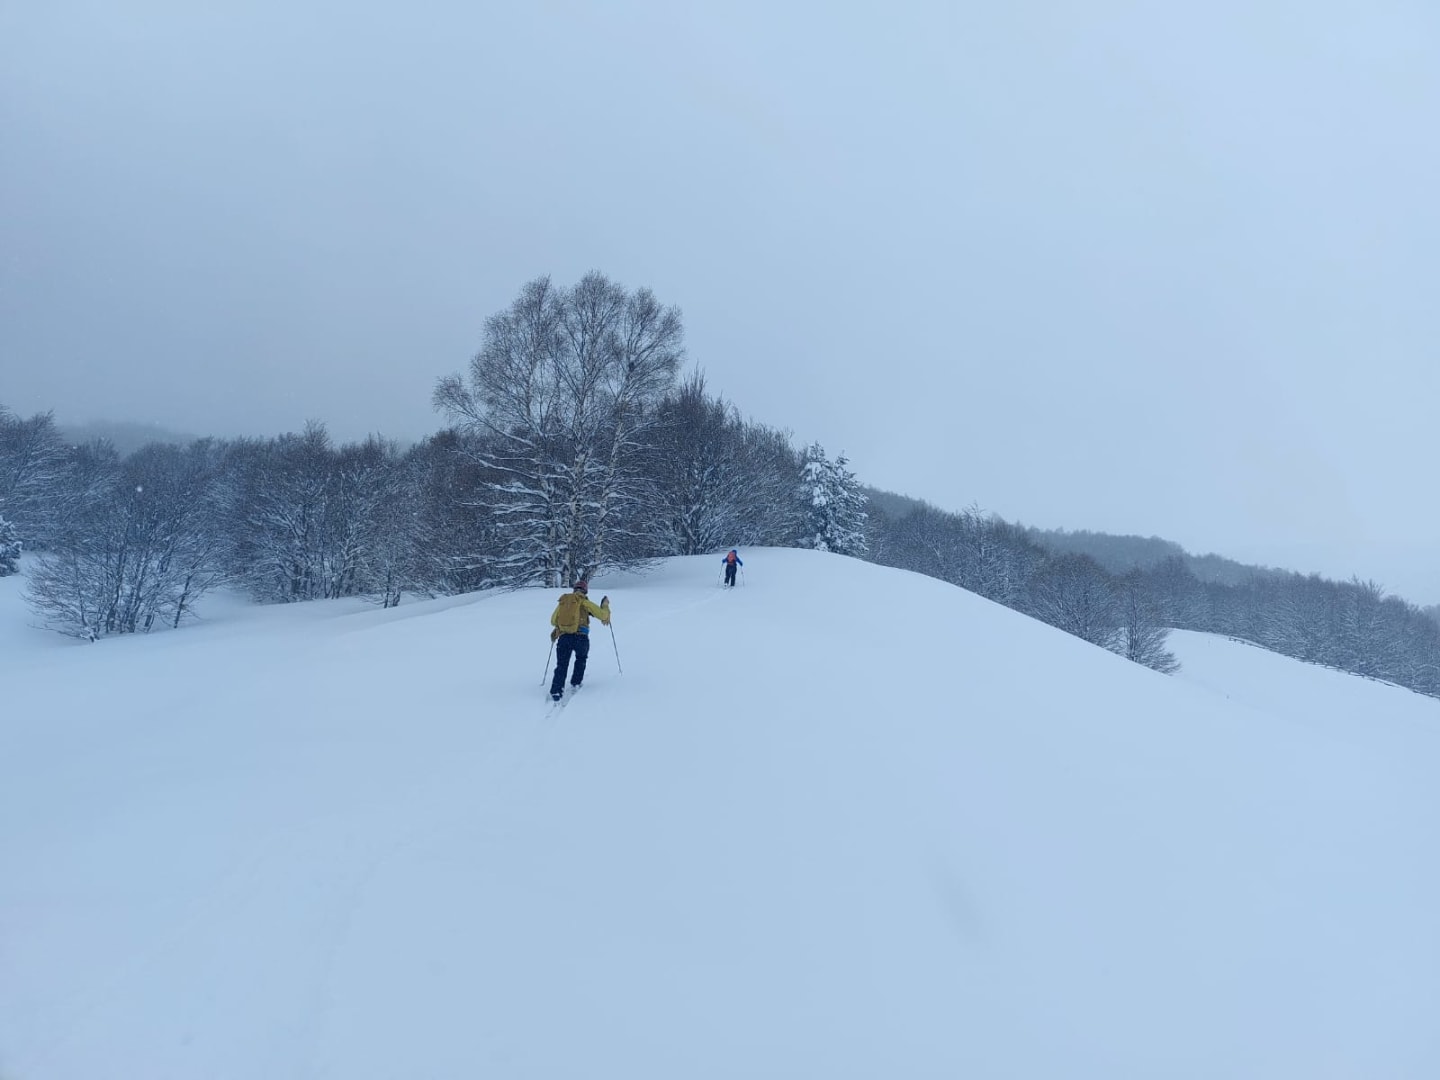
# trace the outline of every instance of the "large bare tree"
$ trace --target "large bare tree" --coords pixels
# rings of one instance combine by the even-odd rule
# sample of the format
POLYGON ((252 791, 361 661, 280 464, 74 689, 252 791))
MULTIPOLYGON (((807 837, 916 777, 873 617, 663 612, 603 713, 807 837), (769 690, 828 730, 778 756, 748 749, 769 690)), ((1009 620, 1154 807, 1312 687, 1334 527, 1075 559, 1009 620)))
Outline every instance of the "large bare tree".
POLYGON ((557 289, 547 276, 528 283, 508 309, 487 319, 482 345, 467 373, 440 379, 433 403, 463 431, 479 437, 463 444, 479 466, 494 473, 501 544, 484 558, 498 583, 559 585, 584 574, 625 562, 643 547, 647 481, 640 467, 648 437, 656 425, 656 405, 673 384, 683 356, 683 329, 679 309, 661 306, 647 289, 630 292, 596 272, 569 289, 557 289))

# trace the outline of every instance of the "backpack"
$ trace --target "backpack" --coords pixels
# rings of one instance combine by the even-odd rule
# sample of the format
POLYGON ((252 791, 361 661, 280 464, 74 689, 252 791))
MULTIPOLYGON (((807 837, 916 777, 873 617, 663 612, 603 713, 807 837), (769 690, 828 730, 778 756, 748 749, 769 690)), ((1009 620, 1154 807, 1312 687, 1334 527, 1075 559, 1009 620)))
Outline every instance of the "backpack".
POLYGON ((560 634, 572 634, 578 632, 581 625, 583 610, 581 603, 581 597, 578 593, 573 592, 562 595, 560 599, 553 621, 556 628, 560 634))

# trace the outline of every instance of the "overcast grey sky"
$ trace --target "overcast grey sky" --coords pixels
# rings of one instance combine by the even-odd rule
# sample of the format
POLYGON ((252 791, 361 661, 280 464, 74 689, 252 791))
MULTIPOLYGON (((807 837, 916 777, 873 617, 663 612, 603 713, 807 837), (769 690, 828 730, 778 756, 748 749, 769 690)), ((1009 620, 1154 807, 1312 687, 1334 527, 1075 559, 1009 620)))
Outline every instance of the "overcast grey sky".
POLYGON ((684 309, 690 362, 748 415, 848 455, 861 480, 957 509, 970 503, 1031 525, 1162 535, 1192 550, 1379 582, 1418 603, 1440 603, 1440 510, 1436 472, 1440 270, 1440 9, 1430 0, 975 3, 435 3, 53 0, 0 6, 0 402, 22 413, 54 408, 60 420, 135 419, 206 434, 275 433, 320 417, 338 437, 420 437, 442 425, 428 403, 437 376, 462 369, 480 343, 483 322, 541 273, 568 285, 591 268, 684 309))

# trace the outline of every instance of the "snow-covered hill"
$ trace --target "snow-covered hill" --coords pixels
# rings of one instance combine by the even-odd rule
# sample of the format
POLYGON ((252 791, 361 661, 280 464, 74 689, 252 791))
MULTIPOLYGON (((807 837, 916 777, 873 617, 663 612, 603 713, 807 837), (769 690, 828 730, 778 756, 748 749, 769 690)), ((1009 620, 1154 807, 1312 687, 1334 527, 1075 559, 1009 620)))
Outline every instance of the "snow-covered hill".
POLYGON ((552 591, 473 596, 379 610, 348 602, 229 610, 184 631, 85 646, 27 629, 15 579, 0 581, 0 1070, 5 1080, 220 1078, 642 1077, 1387 1078, 1440 1077, 1440 702, 1217 639, 1176 634, 1183 674, 1167 679, 974 596, 925 578, 816 552, 750 550, 741 587, 719 589, 719 557, 670 560, 652 575, 596 581, 613 598, 615 636, 598 628, 584 691, 552 716, 542 686, 552 591))

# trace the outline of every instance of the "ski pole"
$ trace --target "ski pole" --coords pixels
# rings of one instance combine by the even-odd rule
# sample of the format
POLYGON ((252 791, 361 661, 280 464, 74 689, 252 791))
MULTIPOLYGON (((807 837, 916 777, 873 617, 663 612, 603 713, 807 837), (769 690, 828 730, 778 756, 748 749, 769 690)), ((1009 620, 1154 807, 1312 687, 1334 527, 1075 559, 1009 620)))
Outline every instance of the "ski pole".
POLYGON ((553 652, 555 645, 553 639, 547 651, 547 659, 542 677, 542 681, 541 686, 545 685, 550 674, 550 657, 553 652))
POLYGON ((621 667, 620 660, 618 653, 618 645, 616 641, 613 623, 610 626, 612 638, 612 646, 614 649, 617 662, 617 669, 623 676, 623 667, 621 667))

